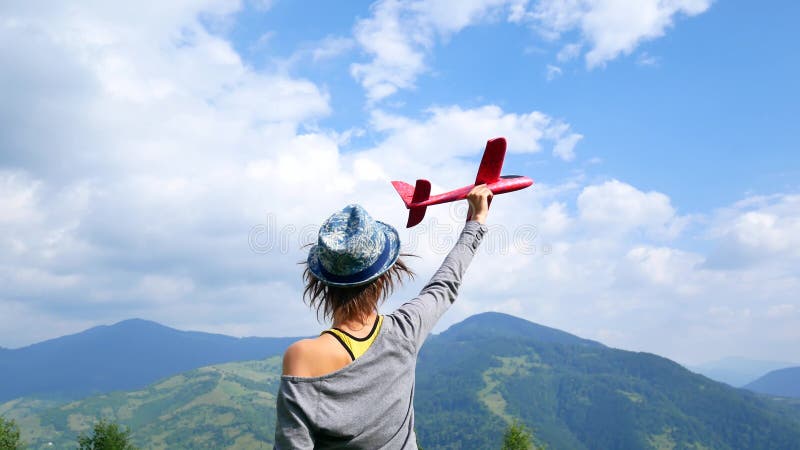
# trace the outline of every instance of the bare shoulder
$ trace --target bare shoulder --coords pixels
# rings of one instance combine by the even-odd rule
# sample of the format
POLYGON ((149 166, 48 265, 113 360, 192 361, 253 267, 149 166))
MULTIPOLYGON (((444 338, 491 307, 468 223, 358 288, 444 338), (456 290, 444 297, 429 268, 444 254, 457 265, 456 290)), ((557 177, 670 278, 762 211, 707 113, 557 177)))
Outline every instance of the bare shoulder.
POLYGON ((303 374, 309 361, 313 361, 316 350, 315 339, 305 339, 292 343, 286 350, 283 359, 283 375, 307 376, 303 374))
POLYGON ((296 342, 289 346, 283 356, 283 375, 307 377, 321 376, 339 369, 350 362, 349 357, 335 339, 326 334, 315 338, 305 339, 296 342))

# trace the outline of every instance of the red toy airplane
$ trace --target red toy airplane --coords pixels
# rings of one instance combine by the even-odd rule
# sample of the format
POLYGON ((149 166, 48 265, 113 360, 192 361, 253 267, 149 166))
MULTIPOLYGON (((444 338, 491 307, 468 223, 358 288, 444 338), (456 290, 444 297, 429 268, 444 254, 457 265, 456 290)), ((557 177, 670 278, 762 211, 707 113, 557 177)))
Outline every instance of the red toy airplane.
POLYGON ((423 220, 427 206, 465 199, 467 195, 475 185, 486 184, 491 191, 495 195, 523 189, 533 184, 533 180, 527 177, 514 175, 500 176, 506 150, 506 140, 502 137, 488 140, 479 168, 475 183, 470 185, 430 197, 431 184, 428 180, 418 179, 415 187, 401 181, 391 181, 394 187, 400 195, 409 211, 407 228, 415 226, 423 220))

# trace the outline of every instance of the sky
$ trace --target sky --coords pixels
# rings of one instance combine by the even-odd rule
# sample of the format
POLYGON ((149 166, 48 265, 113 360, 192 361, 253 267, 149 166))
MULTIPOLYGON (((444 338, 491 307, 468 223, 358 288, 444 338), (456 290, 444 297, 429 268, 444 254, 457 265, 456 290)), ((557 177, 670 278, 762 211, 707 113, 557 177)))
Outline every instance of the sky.
POLYGON ((302 302, 301 262, 323 219, 349 203, 361 203, 374 218, 396 226, 418 277, 396 292, 380 311, 387 313, 416 294, 441 261, 464 223, 464 203, 431 207, 422 225, 405 229, 406 209, 388 181, 430 179, 435 193, 472 183, 486 140, 502 135, 509 141, 504 173, 530 176, 534 187, 495 199, 488 220, 490 232, 465 277, 458 300, 438 324, 436 332, 481 311, 501 311, 624 349, 651 352, 691 365, 730 356, 800 363, 800 136, 800 54, 795 21, 800 5, 789 1, 763 3, 740 0, 389 0, 348 2, 264 0, 232 0, 112 2, 87 0, 75 2, 3 2, 0 6, 0 330, 0 347, 13 348, 137 316, 174 327, 244 336, 314 335, 326 326, 302 302))

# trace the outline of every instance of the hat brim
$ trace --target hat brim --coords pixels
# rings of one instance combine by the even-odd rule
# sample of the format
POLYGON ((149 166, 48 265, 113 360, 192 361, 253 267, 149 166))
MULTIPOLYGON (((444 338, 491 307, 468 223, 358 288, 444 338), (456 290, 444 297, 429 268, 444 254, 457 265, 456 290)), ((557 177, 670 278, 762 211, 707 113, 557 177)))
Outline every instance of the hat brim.
POLYGON ((350 279, 346 282, 336 281, 325 275, 326 272, 321 263, 319 257, 319 246, 315 245, 310 249, 307 260, 308 268, 314 277, 327 285, 342 287, 353 287, 363 285, 375 280, 392 267, 399 257, 400 249, 400 241, 398 231, 393 227, 383 222, 375 221, 386 237, 384 250, 390 254, 383 264, 364 274, 363 277, 356 277, 356 279, 350 279))

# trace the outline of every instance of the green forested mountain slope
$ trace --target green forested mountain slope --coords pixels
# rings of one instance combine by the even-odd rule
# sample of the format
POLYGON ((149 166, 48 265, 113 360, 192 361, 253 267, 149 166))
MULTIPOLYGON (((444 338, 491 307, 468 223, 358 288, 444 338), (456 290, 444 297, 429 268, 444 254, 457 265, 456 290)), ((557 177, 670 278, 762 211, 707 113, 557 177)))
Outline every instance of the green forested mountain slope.
POLYGON ((420 441, 434 448, 498 448, 498 435, 511 417, 517 417, 533 428, 541 439, 554 449, 631 449, 642 448, 785 449, 800 448, 800 417, 796 411, 775 402, 692 373, 676 363, 656 355, 611 349, 576 337, 547 342, 531 337, 542 334, 541 326, 506 315, 489 313, 468 319, 485 325, 467 334, 457 325, 426 343, 420 356, 416 402, 419 419, 420 441))
POLYGON ((144 449, 249 449, 272 448, 275 419, 274 405, 280 372, 280 356, 265 360, 231 363, 202 368, 169 378, 140 391, 120 392, 90 397, 83 400, 49 408, 34 401, 12 401, 0 406, 0 413, 16 419, 31 449, 59 449, 74 448, 78 434, 89 430, 96 417, 108 417, 130 427, 135 444, 144 449))
MULTIPOLYGON (((475 316, 428 340, 419 357, 415 398, 419 442, 427 449, 499 449, 504 428, 516 417, 534 429, 536 435, 552 449, 633 449, 644 448, 682 449, 800 449, 800 412, 794 403, 775 401, 707 379, 659 356, 612 349, 591 341, 503 314, 488 313, 475 316)), ((265 360, 225 364, 194 370, 162 381, 143 390, 102 395, 55 407, 43 400, 23 399, 0 405, 0 414, 16 418, 32 448, 71 448, 79 431, 88 430, 93 417, 107 416, 132 427, 135 443, 146 449, 271 448, 275 420, 274 397, 279 381, 280 357, 265 360)))

